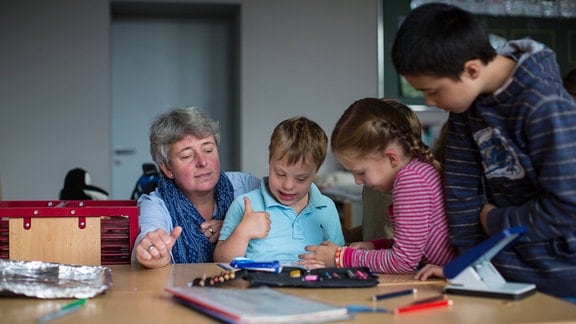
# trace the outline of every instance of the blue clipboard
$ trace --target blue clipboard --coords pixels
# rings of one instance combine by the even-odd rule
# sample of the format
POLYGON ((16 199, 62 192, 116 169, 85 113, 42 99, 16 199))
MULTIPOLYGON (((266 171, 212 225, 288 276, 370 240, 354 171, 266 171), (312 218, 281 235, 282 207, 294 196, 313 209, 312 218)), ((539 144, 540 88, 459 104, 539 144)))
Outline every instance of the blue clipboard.
POLYGON ((535 284, 525 283, 507 282, 498 271, 491 262, 491 259, 514 243, 520 236, 526 233, 525 227, 511 227, 489 238, 470 250, 453 260, 444 267, 444 273, 449 282, 443 291, 447 293, 509 299, 520 299, 530 295, 536 291, 535 284))

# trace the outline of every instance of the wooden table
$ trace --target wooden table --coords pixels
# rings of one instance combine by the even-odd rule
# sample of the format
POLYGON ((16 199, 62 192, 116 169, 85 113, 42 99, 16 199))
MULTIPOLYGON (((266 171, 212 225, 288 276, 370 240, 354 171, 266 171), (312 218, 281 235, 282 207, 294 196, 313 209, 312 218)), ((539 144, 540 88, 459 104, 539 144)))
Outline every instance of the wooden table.
MULTIPOLYGON (((212 319, 193 310, 172 301, 170 295, 163 290, 173 280, 173 284, 182 285, 205 273, 209 275, 219 274, 222 270, 214 264, 179 264, 158 269, 150 270, 128 265, 112 266, 113 287, 105 293, 89 300, 80 311, 55 320, 51 323, 185 323, 214 323, 212 319)), ((508 301, 475 297, 448 295, 455 303, 451 308, 436 309, 401 315, 368 313, 357 314, 350 323, 370 323, 383 322, 406 323, 477 323, 576 322, 576 305, 539 293, 519 301, 508 301)), ((439 280, 424 283, 413 281, 407 276, 381 275, 380 283, 377 287, 353 289, 315 289, 281 288, 280 291, 339 305, 357 304, 372 305, 371 297, 376 294, 387 293, 414 287, 418 289, 417 297, 407 296, 376 302, 377 306, 391 309, 395 307, 407 304, 417 299, 433 296, 441 292, 444 282, 439 280)), ((70 302, 70 300, 46 300, 27 298, 5 298, 0 298, 0 323, 32 323, 40 316, 53 311, 70 302)))

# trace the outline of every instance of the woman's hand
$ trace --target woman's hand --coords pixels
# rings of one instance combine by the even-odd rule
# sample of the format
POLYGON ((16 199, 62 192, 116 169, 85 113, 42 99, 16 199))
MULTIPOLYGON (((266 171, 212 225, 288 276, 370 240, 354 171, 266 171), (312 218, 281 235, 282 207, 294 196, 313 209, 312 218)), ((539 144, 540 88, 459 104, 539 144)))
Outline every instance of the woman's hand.
POLYGON ((145 237, 143 237, 135 248, 136 250, 136 257, 140 264, 148 268, 158 268, 169 264, 171 260, 170 252, 177 239, 182 234, 182 229, 180 226, 176 226, 169 235, 164 229, 157 229, 154 231, 148 232, 145 237))
POLYGON ((209 238, 210 242, 215 243, 218 241, 221 228, 222 228, 223 221, 221 220, 212 220, 214 219, 203 222, 200 226, 200 228, 203 234, 209 238))

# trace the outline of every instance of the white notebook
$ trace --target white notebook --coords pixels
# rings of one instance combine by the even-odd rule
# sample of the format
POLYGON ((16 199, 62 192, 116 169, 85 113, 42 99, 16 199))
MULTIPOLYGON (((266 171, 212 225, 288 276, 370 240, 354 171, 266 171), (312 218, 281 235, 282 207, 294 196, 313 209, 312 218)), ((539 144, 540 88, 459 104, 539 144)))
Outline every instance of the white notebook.
POLYGON ((174 300, 185 305, 228 323, 285 323, 289 322, 312 323, 347 319, 351 318, 346 307, 336 306, 280 292, 267 287, 243 289, 204 287, 168 287, 164 289, 174 295, 174 300))

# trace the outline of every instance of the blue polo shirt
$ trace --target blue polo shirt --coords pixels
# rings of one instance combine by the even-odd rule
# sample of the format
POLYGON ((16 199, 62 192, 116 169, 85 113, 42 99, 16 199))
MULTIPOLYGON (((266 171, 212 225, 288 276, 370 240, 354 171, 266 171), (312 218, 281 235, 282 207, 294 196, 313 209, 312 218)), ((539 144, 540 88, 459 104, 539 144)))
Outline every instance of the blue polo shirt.
POLYGON ((309 192, 309 203, 298 216, 291 207, 280 204, 267 190, 267 176, 261 180, 260 188, 239 196, 233 201, 224 220, 219 239, 226 240, 242 219, 244 211, 244 196, 249 197, 253 211, 265 211, 269 213, 271 221, 271 230, 266 238, 252 239, 248 245, 245 257, 258 261, 297 261, 299 254, 306 253, 305 247, 309 245, 318 245, 324 241, 330 241, 342 247, 345 243, 338 212, 334 203, 331 199, 320 192, 316 185, 312 183, 309 192))

